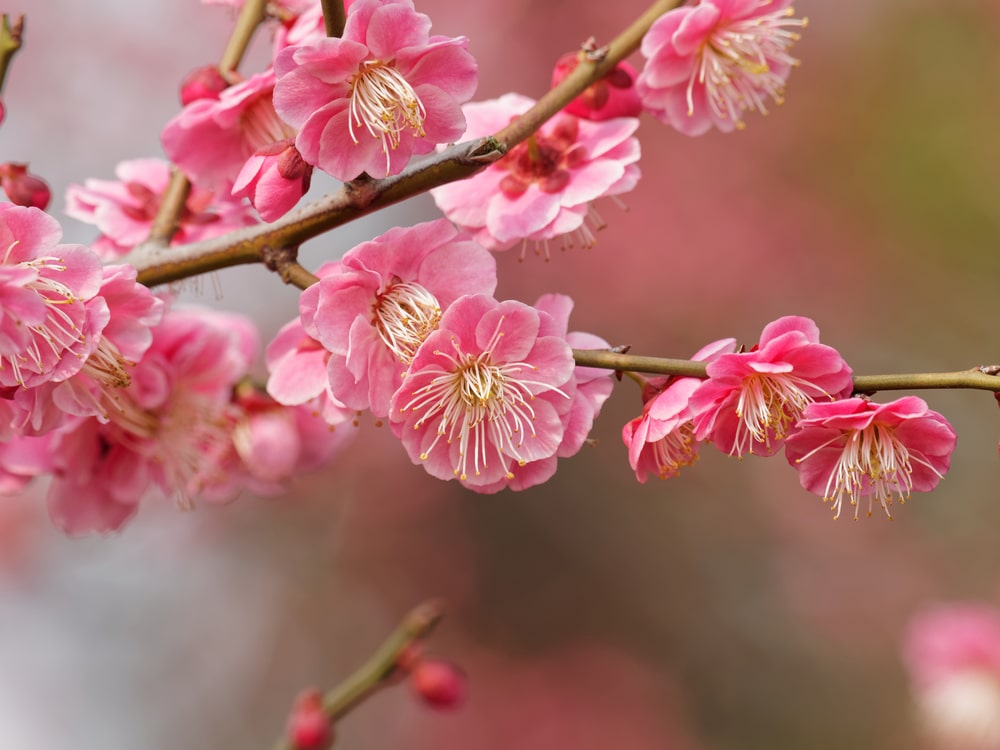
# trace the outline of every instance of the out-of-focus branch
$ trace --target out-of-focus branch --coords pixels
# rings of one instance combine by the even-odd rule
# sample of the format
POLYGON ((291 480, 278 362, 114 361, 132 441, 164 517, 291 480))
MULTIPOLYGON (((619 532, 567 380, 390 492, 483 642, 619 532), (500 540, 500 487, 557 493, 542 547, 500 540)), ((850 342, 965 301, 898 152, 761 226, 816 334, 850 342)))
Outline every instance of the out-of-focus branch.
POLYGON ((11 61, 22 45, 25 26, 25 16, 21 15, 11 21, 9 14, 5 13, 0 16, 0 91, 2 91, 7 72, 11 61))
POLYGON ((346 22, 346 13, 343 0, 321 0, 326 34, 329 37, 338 37, 342 36, 346 22))

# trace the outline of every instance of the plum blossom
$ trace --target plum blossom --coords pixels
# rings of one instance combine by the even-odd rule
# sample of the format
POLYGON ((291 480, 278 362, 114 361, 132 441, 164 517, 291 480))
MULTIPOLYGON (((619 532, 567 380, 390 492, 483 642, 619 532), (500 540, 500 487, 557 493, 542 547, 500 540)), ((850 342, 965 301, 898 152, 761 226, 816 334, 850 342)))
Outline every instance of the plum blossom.
MULTIPOLYGON (((634 67, 625 61, 621 61, 604 76, 592 84, 568 105, 564 108, 565 112, 581 118, 599 121, 620 117, 638 117, 643 110, 635 86, 637 72, 634 67)), ((554 87, 567 77, 587 54, 587 50, 567 53, 560 57, 553 70, 552 85, 554 87)))
POLYGON ((370 408, 375 417, 387 417, 390 398, 399 385, 419 346, 437 326, 444 311, 460 296, 470 294, 492 294, 496 285, 496 266, 493 256, 443 218, 406 228, 396 228, 345 253, 339 268, 302 293, 300 300, 301 317, 306 334, 320 342, 330 354, 327 368, 332 396, 353 410, 370 408))
MULTIPOLYGON (((437 205, 450 220, 473 233, 474 238, 490 250, 504 250, 527 240, 547 249, 549 240, 564 236, 564 246, 596 244, 591 226, 603 226, 590 203, 598 198, 627 192, 636 185, 639 175, 640 143, 633 136, 639 120, 627 117, 595 122, 561 113, 491 166, 468 179, 443 185, 430 191, 437 205)), ((512 93, 490 101, 468 104, 464 109, 469 125, 465 138, 481 137, 497 132, 536 103, 532 99, 512 93)))
POLYGON ((261 148, 248 158, 236 179, 232 192, 234 197, 246 197, 257 210, 263 220, 270 222, 276 220, 292 209, 304 194, 309 191, 313 167, 305 163, 290 138, 261 148))
MULTIPOLYGON (((87 179, 83 185, 69 185, 66 196, 66 215, 96 226, 103 234, 91 247, 105 260, 116 260, 147 239, 170 179, 170 165, 162 159, 138 159, 119 163, 115 170, 118 181, 87 179)), ((224 194, 220 195, 193 185, 179 220, 179 227, 171 242, 177 244, 204 240, 256 223, 249 206, 224 194)))
POLYGON ((647 61, 637 80, 637 91, 646 110, 665 123, 690 136, 701 135, 714 126, 724 132, 743 128, 743 112, 755 110, 767 114, 766 99, 782 103, 784 86, 791 69, 799 63, 788 50, 801 36, 796 30, 806 26, 808 20, 792 18, 791 0, 701 0, 667 12, 655 22, 643 38, 641 50, 647 61))
POLYGON ((907 396, 886 404, 877 404, 863 398, 853 398, 827 403, 814 403, 807 406, 798 424, 798 431, 786 440, 786 455, 789 462, 798 470, 802 486, 832 503, 834 519, 840 516, 845 498, 854 508, 854 519, 858 518, 861 499, 868 497, 868 517, 872 514, 873 503, 879 504, 891 520, 890 506, 896 498, 902 505, 913 491, 925 492, 934 489, 947 471, 957 438, 953 429, 942 415, 929 409, 925 401, 915 396, 907 396))
POLYGON ((286 121, 299 130, 295 143, 306 161, 344 182, 366 173, 375 178, 399 173, 413 155, 430 153, 439 144, 458 140, 466 124, 459 106, 473 95, 477 81, 477 65, 466 49, 466 37, 430 36, 430 18, 415 11, 411 0, 358 0, 349 6, 342 38, 324 38, 284 50, 274 59, 278 80, 274 97, 275 108, 286 121))
POLYGON ((995 750, 1000 747, 1000 609, 985 604, 963 603, 936 606, 920 612, 912 618, 904 635, 902 646, 903 661, 908 670, 923 728, 934 747, 951 750, 995 750))
POLYGON ((39 209, 0 203, 0 245, 4 250, 0 271, 0 386, 11 388, 36 386, 49 381, 62 381, 79 371, 94 347, 91 331, 93 319, 88 313, 87 303, 98 294, 101 277, 101 260, 92 252, 81 245, 60 245, 61 230, 57 221, 39 209))
MULTIPOLYGON (((694 435, 694 414, 690 405, 691 396, 705 382, 698 378, 686 377, 672 377, 665 379, 658 379, 647 384, 643 413, 624 426, 621 436, 628 450, 629 463, 640 483, 645 483, 651 473, 665 480, 676 476, 680 470, 697 461, 699 444, 694 435)), ((735 339, 723 339, 710 343, 692 356, 693 361, 712 361, 723 354, 735 352, 736 345, 735 339)))
POLYGON ((11 202, 21 206, 36 207, 45 211, 51 199, 51 192, 47 183, 36 175, 28 172, 28 163, 5 162, 0 165, 0 185, 11 202))
POLYGON ((473 490, 495 491, 497 482, 515 479, 513 468, 556 455, 565 434, 561 403, 570 397, 562 390, 573 378, 574 361, 569 344, 560 336, 542 335, 544 314, 518 301, 499 302, 485 295, 462 296, 444 312, 439 326, 420 347, 399 390, 393 395, 390 414, 391 425, 414 464, 421 464, 430 475, 447 480, 456 479, 473 490))
POLYGON ((707 365, 708 380, 691 395, 691 407, 696 413, 694 423, 696 440, 713 440, 718 449, 731 455, 741 456, 746 453, 768 456, 779 451, 783 440, 795 430, 797 422, 807 405, 818 399, 832 400, 849 396, 853 385, 850 368, 835 349, 819 343, 819 329, 811 319, 795 316, 787 316, 768 324, 762 332, 759 344, 750 351, 723 354, 707 365))

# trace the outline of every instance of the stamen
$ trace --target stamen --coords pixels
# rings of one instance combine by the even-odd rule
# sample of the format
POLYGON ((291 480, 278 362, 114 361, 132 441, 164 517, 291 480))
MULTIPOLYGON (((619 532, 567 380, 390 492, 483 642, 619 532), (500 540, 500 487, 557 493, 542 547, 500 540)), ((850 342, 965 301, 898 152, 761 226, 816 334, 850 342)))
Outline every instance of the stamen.
POLYGON ((349 131, 352 140, 355 144, 360 143, 354 129, 363 125, 371 136, 380 140, 386 159, 386 169, 389 170, 389 151, 398 147, 403 131, 410 130, 418 137, 424 137, 423 123, 426 117, 425 108, 413 88, 392 64, 377 60, 370 60, 362 63, 361 69, 351 80, 349 131))

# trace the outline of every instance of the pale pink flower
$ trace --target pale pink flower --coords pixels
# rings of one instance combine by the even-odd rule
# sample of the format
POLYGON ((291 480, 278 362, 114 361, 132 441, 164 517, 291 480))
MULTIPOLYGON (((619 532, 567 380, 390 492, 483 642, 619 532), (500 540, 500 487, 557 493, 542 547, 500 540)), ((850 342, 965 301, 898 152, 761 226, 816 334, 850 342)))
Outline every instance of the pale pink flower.
POLYGON ((439 144, 458 140, 466 126, 460 105, 473 95, 477 80, 477 65, 466 49, 468 39, 430 36, 430 18, 415 11, 411 0, 357 0, 349 8, 342 38, 322 38, 311 43, 283 50, 274 61, 279 80, 275 90, 275 106, 283 118, 300 131, 295 141, 305 160, 338 179, 348 181, 364 173, 376 178, 400 172, 413 155, 429 153, 439 144))
POLYGON ((83 246, 58 244, 62 234, 58 222, 37 208, 0 204, 0 248, 4 249, 0 263, 0 386, 32 387, 48 381, 62 381, 78 372, 95 345, 88 337, 91 327, 86 304, 98 293, 101 277, 100 258, 83 246))
POLYGON ((190 103, 163 128, 161 140, 165 153, 196 185, 221 192, 229 190, 249 157, 260 149, 295 137, 295 130, 277 116, 273 102, 275 75, 273 68, 257 74, 222 91, 217 99, 199 99, 190 103))
MULTIPOLYGON (((604 76, 592 84, 563 109, 566 113, 589 120, 600 121, 620 117, 638 117, 643 110, 635 86, 637 72, 634 67, 625 61, 621 61, 604 76)), ((587 53, 581 51, 564 54, 557 62, 552 75, 553 88, 573 72, 587 53)))
POLYGON ((983 604, 971 603, 938 606, 920 613, 912 619, 905 634, 902 646, 903 661, 908 670, 922 725, 935 747, 950 750, 997 750, 1000 746, 1000 609, 983 604))
MULTIPOLYGON (((170 179, 170 165, 162 159, 138 159, 119 163, 115 170, 118 181, 87 179, 83 185, 69 185, 66 195, 66 215, 95 226, 103 233, 91 248, 106 260, 118 259, 147 238, 170 179)), ((173 244, 194 242, 217 236, 238 228, 255 224, 256 220, 248 204, 232 199, 226 192, 217 197, 214 193, 193 185, 180 218, 178 231, 171 240, 173 244)))
POLYGON ((563 337, 541 335, 543 314, 517 301, 498 302, 485 294, 462 297, 446 310, 438 327, 421 346, 399 390, 393 396, 390 414, 391 425, 413 462, 422 465, 433 477, 457 480, 473 490, 495 491, 498 481, 514 479, 513 468, 556 455, 565 432, 562 416, 567 395, 561 390, 573 377, 574 363, 570 347, 563 337))
POLYGON ((708 380, 691 397, 691 406, 695 413, 695 435, 698 440, 712 440, 718 449, 727 454, 741 456, 746 453, 768 456, 778 452, 785 437, 791 434, 807 405, 818 399, 832 400, 848 396, 853 386, 850 368, 835 349, 819 343, 819 329, 811 319, 789 315, 769 324, 762 331, 759 344, 748 352, 723 354, 707 366, 708 380))
MULTIPOLYGON (((597 123, 562 113, 545 123, 532 137, 514 147, 505 157, 468 179, 443 185, 430 191, 437 205, 450 220, 473 233, 474 238, 490 250, 505 250, 520 242, 532 242, 546 249, 549 240, 564 236, 563 246, 591 246, 596 242, 591 227, 603 226, 591 205, 598 197, 616 195, 633 189, 639 177, 640 142, 632 136, 638 125, 637 118, 616 118, 597 123)), ((532 99, 511 92, 498 99, 466 105, 464 111, 469 124, 465 138, 476 138, 496 133, 536 103, 532 99)))
POLYGON ((313 167, 304 162, 292 140, 288 139, 262 148, 249 157, 236 179, 232 192, 234 197, 246 197, 257 210, 263 220, 272 222, 290 211, 309 189, 313 167))
POLYGON ((686 135, 701 135, 714 126, 725 133, 743 127, 742 115, 749 110, 767 114, 766 99, 782 102, 784 86, 791 68, 799 63, 788 50, 800 37, 796 29, 806 26, 807 20, 792 18, 791 0, 701 0, 697 3, 668 11, 655 22, 643 38, 641 50, 647 61, 637 80, 637 91, 647 111, 686 135))
POLYGON ((444 311, 460 296, 470 294, 492 294, 496 285, 496 266, 493 256, 443 218, 407 228, 396 228, 345 253, 338 270, 303 292, 299 303, 305 331, 331 353, 328 368, 331 391, 338 400, 352 409, 371 409, 375 417, 387 417, 391 395, 397 389, 419 346, 436 327, 444 311))
MULTIPOLYGON (((645 483, 650 474, 666 479, 677 475, 681 469, 695 462, 698 457, 699 441, 695 438, 693 420, 695 416, 690 404, 691 396, 705 382, 699 378, 683 377, 671 377, 650 382, 650 393, 644 394, 646 398, 642 414, 624 426, 622 436, 628 451, 629 463, 640 483, 645 483)), ((735 352, 736 345, 735 339, 723 339, 704 346, 691 359, 695 361, 713 361, 723 354, 735 352)))
POLYGON ((845 497, 854 508, 854 519, 858 518, 861 500, 867 496, 869 517, 874 503, 879 504, 891 519, 890 507, 895 497, 902 505, 913 491, 925 492, 934 489, 947 471, 956 442, 956 434, 945 418, 929 408, 922 399, 910 395, 882 405, 860 397, 827 403, 813 403, 805 408, 796 433, 786 440, 786 455, 789 462, 798 470, 802 486, 831 502, 835 518, 839 517, 845 497))

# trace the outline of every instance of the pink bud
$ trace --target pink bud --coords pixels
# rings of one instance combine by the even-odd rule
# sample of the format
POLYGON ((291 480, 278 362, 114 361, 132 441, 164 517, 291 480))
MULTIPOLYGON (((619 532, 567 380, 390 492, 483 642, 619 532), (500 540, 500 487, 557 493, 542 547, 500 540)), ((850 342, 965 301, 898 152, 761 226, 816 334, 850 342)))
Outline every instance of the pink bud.
POLYGON ((457 666, 442 660, 423 660, 414 667, 411 674, 411 685, 415 692, 430 706, 437 709, 449 709, 456 708, 463 702, 466 691, 466 679, 464 674, 457 666))
POLYGON ((27 172, 27 164, 9 162, 0 164, 0 185, 12 203, 27 207, 34 207, 44 210, 51 200, 51 192, 46 182, 40 178, 27 172))
POLYGON ((229 85, 215 66, 207 65, 193 71, 186 76, 182 82, 180 92, 181 103, 185 105, 200 99, 219 99, 219 95, 229 85))
MULTIPOLYGON (((591 85, 565 108, 566 112, 585 119, 601 121, 617 117, 636 117, 642 112, 642 106, 635 88, 636 70, 629 64, 623 61, 619 63, 606 75, 591 85)), ((553 71, 552 84, 554 86, 561 82, 579 65, 581 53, 567 53, 558 60, 553 71)))
POLYGON ((329 717, 324 712, 322 706, 322 695, 318 690, 311 689, 301 692, 296 700, 286 728, 288 738, 296 750, 321 750, 328 747, 333 740, 334 734, 329 717))

